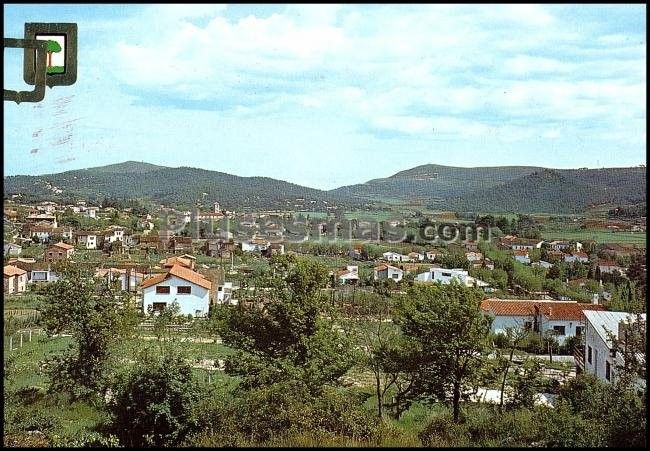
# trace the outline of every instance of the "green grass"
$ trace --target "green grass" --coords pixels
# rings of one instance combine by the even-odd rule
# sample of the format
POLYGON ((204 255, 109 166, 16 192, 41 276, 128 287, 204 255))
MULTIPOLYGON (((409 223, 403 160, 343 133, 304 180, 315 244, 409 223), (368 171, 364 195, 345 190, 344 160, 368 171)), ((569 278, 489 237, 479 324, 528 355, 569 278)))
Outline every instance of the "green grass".
POLYGON ((548 240, 562 239, 571 240, 585 240, 589 239, 594 240, 599 243, 610 243, 631 244, 646 247, 646 234, 643 232, 615 232, 604 230, 599 230, 579 229, 575 227, 568 227, 563 229, 544 230, 541 235, 543 239, 548 240))
POLYGON ((5 296, 4 301, 4 309, 38 309, 41 307, 44 297, 41 295, 34 293, 27 292, 21 295, 9 295, 5 296))
POLYGON ((47 74, 60 74, 65 72, 65 67, 63 66, 51 66, 47 68, 47 74))

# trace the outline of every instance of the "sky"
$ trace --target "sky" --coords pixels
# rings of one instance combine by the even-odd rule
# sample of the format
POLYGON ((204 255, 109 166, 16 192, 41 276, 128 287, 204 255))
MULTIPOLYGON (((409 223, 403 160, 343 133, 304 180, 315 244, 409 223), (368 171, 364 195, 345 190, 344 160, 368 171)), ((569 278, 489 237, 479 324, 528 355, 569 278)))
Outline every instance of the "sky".
MULTIPOLYGON (((47 88, 44 101, 37 103, 4 102, 4 175, 54 173, 133 160, 174 167, 191 166, 243 176, 266 176, 316 188, 329 189, 384 177, 418 165, 483 166, 526 165, 558 168, 635 166, 646 162, 646 5, 77 5, 4 5, 4 37, 23 38, 25 22, 76 22, 78 26, 78 73, 75 85, 47 88)), ((22 53, 17 49, 4 50, 4 89, 31 90, 22 80, 22 53)))

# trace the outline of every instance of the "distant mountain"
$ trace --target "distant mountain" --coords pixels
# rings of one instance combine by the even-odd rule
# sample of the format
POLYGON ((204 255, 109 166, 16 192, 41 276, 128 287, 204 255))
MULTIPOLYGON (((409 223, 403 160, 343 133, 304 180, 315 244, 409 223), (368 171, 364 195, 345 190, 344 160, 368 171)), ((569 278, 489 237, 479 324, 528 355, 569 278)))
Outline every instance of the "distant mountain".
POLYGON ((566 213, 583 211, 591 205, 646 203, 646 167, 587 169, 548 169, 539 167, 517 166, 463 168, 429 164, 402 171, 386 178, 371 180, 367 183, 342 187, 330 192, 352 198, 369 199, 382 199, 396 203, 414 204, 419 203, 435 209, 462 211, 501 212, 531 212, 566 213))
POLYGON ((83 198, 93 200, 101 200, 106 197, 122 199, 141 199, 157 201, 164 204, 181 205, 187 207, 195 205, 198 200, 206 205, 218 200, 224 208, 240 210, 244 207, 259 208, 294 208, 298 206, 324 208, 332 203, 333 197, 340 200, 341 196, 333 196, 323 191, 265 177, 240 177, 220 172, 187 167, 172 168, 131 161, 119 164, 38 176, 10 176, 4 178, 5 196, 13 194, 21 194, 28 200, 83 198))
POLYGON ((92 170, 100 172, 119 173, 144 173, 156 170, 165 168, 164 166, 160 166, 144 162, 131 161, 127 161, 122 163, 114 164, 92 168, 92 170))
POLYGON ((362 184, 341 187, 330 192, 336 194, 371 199, 381 198, 398 199, 409 202, 420 202, 429 203, 433 200, 442 200, 493 187, 543 169, 535 167, 485 167, 471 168, 453 167, 429 164, 399 172, 387 178, 375 179, 362 184))
POLYGON ((243 207, 322 210, 331 205, 356 206, 372 203, 418 204, 444 210, 487 212, 539 212, 558 213, 581 212, 593 205, 608 204, 633 204, 646 202, 646 167, 587 169, 548 169, 539 167, 517 166, 461 168, 429 164, 398 172, 390 177, 371 180, 366 183, 341 187, 327 192, 265 177, 242 177, 215 171, 186 167, 172 168, 140 162, 129 161, 123 163, 61 173, 36 176, 10 176, 4 178, 5 195, 22 194, 24 198, 36 200, 80 198, 99 200, 108 197, 123 199, 144 199, 172 205, 190 206, 201 200, 206 205, 217 200, 226 208, 242 211, 243 207))

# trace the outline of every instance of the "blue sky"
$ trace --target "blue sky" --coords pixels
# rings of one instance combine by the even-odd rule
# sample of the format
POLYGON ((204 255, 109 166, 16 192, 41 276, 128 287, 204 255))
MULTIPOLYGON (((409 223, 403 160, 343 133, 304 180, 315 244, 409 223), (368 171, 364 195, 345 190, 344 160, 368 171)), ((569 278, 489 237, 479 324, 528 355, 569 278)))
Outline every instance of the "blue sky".
MULTIPOLYGON (((78 78, 75 86, 48 88, 41 103, 4 103, 4 175, 43 174, 134 160, 169 166, 193 166, 245 176, 267 176, 322 189, 363 182, 425 163, 462 166, 532 165, 558 168, 637 165, 646 163, 646 5, 261 5, 91 5, 4 5, 5 37, 23 37, 25 22, 76 22, 78 26, 78 78)), ((4 87, 8 89, 32 90, 22 82, 22 56, 17 49, 5 50, 4 87)))

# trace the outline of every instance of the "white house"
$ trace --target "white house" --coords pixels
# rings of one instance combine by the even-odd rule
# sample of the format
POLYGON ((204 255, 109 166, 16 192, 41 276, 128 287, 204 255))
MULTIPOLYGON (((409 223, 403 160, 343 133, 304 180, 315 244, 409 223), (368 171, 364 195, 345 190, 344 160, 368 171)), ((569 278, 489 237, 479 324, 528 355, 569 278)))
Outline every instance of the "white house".
POLYGON ((3 269, 4 275, 4 294, 10 294, 23 293, 26 291, 27 277, 27 272, 24 270, 18 267, 10 265, 6 265, 3 269))
POLYGON ((577 262, 585 263, 589 261, 588 256, 586 253, 578 252, 573 252, 575 253, 565 255, 564 260, 566 263, 577 262))
POLYGON ((243 252, 261 252, 266 251, 271 244, 268 240, 257 238, 255 238, 248 241, 241 242, 241 247, 243 252))
POLYGON ((615 261, 600 260, 597 265, 598 270, 602 273, 613 273, 616 271, 620 272, 621 274, 625 274, 625 268, 621 267, 615 261))
POLYGON ((411 258, 408 256, 393 252, 386 252, 382 254, 383 259, 387 261, 398 262, 410 262, 411 258))
POLYGON ((88 218, 96 219, 97 209, 98 208, 92 207, 87 207, 84 212, 84 216, 88 218))
POLYGON ((442 252, 435 250, 430 250, 432 251, 428 251, 424 254, 426 255, 426 259, 430 261, 435 261, 437 257, 438 258, 440 257, 444 254, 442 252))
POLYGON ((510 241, 509 245, 512 250, 527 250, 540 249, 545 241, 541 240, 527 239, 521 239, 517 238, 510 241))
POLYGON ((469 275, 467 270, 459 269, 431 268, 428 272, 422 273, 417 275, 415 280, 418 282, 426 282, 433 283, 438 282, 442 284, 450 284, 453 278, 454 279, 461 284, 470 287, 481 287, 481 288, 489 286, 489 284, 473 277, 469 275))
POLYGON ((530 262, 530 258, 527 250, 515 250, 514 253, 514 259, 519 262, 525 264, 529 264, 530 262))
POLYGON ((483 259, 483 254, 480 252, 476 252, 472 251, 470 252, 466 252, 465 255, 466 259, 470 262, 475 262, 479 261, 483 259))
MULTIPOLYGON (((626 329, 620 325, 628 325, 636 320, 636 316, 627 312, 595 311, 585 311, 586 325, 584 355, 584 373, 593 374, 602 381, 609 383, 615 382, 615 368, 624 363, 622 354, 616 351, 608 332, 620 339, 624 339, 626 329)), ((646 322, 646 314, 641 314, 642 322, 646 322)), ((645 381, 638 381, 645 385, 645 381)))
POLYGON ((540 266, 546 269, 550 269, 553 265, 552 263, 541 260, 539 260, 539 261, 531 263, 531 266, 540 266))
POLYGON ((18 256, 20 255, 22 251, 22 247, 19 245, 13 243, 9 243, 4 245, 4 255, 7 256, 18 256))
POLYGON ((181 314, 199 317, 206 316, 209 311, 211 282, 202 275, 190 269, 175 264, 167 272, 145 279, 141 286, 143 294, 143 308, 146 313, 150 307, 154 312, 159 312, 175 302, 179 304, 181 314))
POLYGON ((355 284, 359 282, 359 277, 358 266, 354 265, 350 265, 336 272, 336 276, 337 280, 340 284, 355 284))
POLYGON ((591 310, 605 310, 602 305, 582 303, 578 303, 574 301, 518 300, 506 300, 495 298, 482 300, 481 307, 484 313, 494 318, 491 327, 492 333, 505 333, 508 328, 517 329, 528 329, 542 334, 551 329, 556 335, 561 345, 567 337, 583 335, 585 323, 585 312, 591 310))
POLYGON ((110 283, 115 281, 119 281, 120 289, 124 291, 136 291, 138 286, 145 280, 145 274, 132 270, 130 271, 126 269, 113 268, 103 269, 97 269, 95 276, 99 277, 103 277, 110 283))
POLYGON ((412 261, 424 261, 425 259, 425 255, 417 252, 412 252, 407 255, 412 261))
POLYGON ((237 301, 233 298, 233 294, 234 290, 232 282, 224 282, 223 285, 219 285, 217 288, 217 298, 216 300, 218 304, 231 304, 236 305, 237 301))
POLYGON ((391 279, 397 282, 401 281, 404 276, 404 271, 401 269, 387 264, 383 264, 374 268, 374 280, 385 279, 391 279))
POLYGON ((98 232, 86 232, 80 231, 76 232, 77 244, 81 245, 87 249, 98 249, 98 232))
POLYGON ((107 242, 112 243, 116 241, 123 241, 124 239, 124 233, 125 229, 121 227, 117 226, 115 227, 111 227, 111 230, 107 231, 104 233, 105 239, 107 242))
POLYGON ((47 269, 32 269, 29 274, 29 283, 49 283, 57 281, 59 278, 58 274, 49 268, 47 269))

